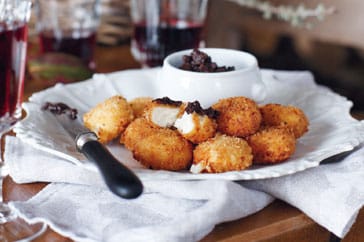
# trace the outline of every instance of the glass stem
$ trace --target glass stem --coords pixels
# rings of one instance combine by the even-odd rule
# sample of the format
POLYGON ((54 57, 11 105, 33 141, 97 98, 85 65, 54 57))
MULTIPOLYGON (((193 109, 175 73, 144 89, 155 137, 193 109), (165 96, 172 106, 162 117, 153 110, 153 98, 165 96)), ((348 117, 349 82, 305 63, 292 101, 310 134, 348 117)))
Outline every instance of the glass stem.
POLYGON ((3 182, 3 167, 4 163, 3 154, 4 153, 3 146, 4 148, 3 143, 3 138, 4 136, 2 132, 0 132, 0 204, 3 203, 3 197, 2 193, 3 194, 2 190, 3 182))
POLYGON ((8 206, 8 205, 3 202, 3 193, 2 189, 3 185, 3 178, 6 174, 5 170, 5 166, 3 157, 4 153, 4 149, 3 149, 5 141, 4 139, 5 135, 4 134, 6 133, 0 133, 0 224, 4 223, 15 218, 16 216, 8 206))

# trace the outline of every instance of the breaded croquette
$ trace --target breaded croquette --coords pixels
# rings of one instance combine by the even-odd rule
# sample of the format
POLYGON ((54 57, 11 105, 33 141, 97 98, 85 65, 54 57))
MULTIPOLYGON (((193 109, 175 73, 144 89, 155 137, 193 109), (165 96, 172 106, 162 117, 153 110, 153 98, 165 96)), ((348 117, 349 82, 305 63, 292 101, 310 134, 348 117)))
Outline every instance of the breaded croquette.
POLYGON ((114 96, 97 105, 83 116, 85 126, 97 134, 101 142, 106 143, 120 136, 120 143, 132 152, 134 158, 147 168, 174 171, 188 170, 193 173, 218 173, 244 170, 255 164, 259 165, 274 164, 286 161, 295 152, 297 139, 303 135, 308 130, 309 122, 303 111, 297 107, 278 104, 267 104, 260 107, 251 99, 241 96, 221 99, 209 108, 203 109, 198 101, 186 102, 172 100, 167 97, 153 99, 149 97, 138 97, 127 102, 122 96, 114 96))
POLYGON ((130 106, 124 97, 117 95, 105 100, 97 105, 88 112, 84 114, 83 118, 84 124, 87 128, 96 133, 101 143, 106 143, 116 138, 123 132, 126 127, 133 119, 133 112, 130 106))
POLYGON ((286 106, 279 104, 266 104, 260 108, 263 120, 263 124, 267 126, 281 126, 281 125, 289 127, 293 131, 296 138, 298 138, 308 131, 309 122, 307 118, 302 110, 294 106, 286 106))
POLYGON ((138 97, 129 101, 129 103, 133 111, 134 117, 134 118, 138 118, 143 116, 144 112, 145 109, 148 104, 149 103, 153 100, 152 99, 151 97, 138 97))
POLYGON ((296 140, 294 135, 292 131, 284 127, 271 127, 265 127, 260 130, 256 133, 246 138, 253 151, 254 160, 253 161, 254 164, 273 164, 281 162, 286 160, 295 152, 296 140))
POLYGON ((215 119, 219 113, 211 108, 207 109, 203 109, 200 105, 196 100, 195 102, 190 102, 187 104, 182 116, 178 117, 174 125, 183 137, 184 137, 193 143, 197 144, 207 140, 208 139, 214 137, 216 133, 217 124, 215 119))
POLYGON ((150 132, 151 133, 155 131, 153 126, 147 121, 146 121, 144 117, 143 117, 135 119, 131 122, 120 137, 120 143, 124 145, 127 149, 133 151, 136 145, 136 143, 148 136, 150 136, 150 132))
POLYGON ((144 118, 138 118, 131 123, 126 129, 122 136, 122 141, 128 149, 132 151, 134 158, 139 161, 145 166, 152 169, 160 169, 174 171, 184 170, 190 167, 192 160, 193 145, 185 139, 175 130, 153 126, 144 118))
POLYGON ((245 137, 255 133, 260 127, 262 118, 261 114, 257 105, 253 100, 245 97, 232 97, 219 100, 215 105, 211 106, 220 113, 217 119, 218 127, 218 131, 225 134, 232 136, 245 137))
POLYGON ((183 112, 183 103, 180 101, 176 101, 172 100, 167 97, 163 97, 163 98, 154 99, 153 101, 148 104, 146 108, 144 113, 144 117, 153 125, 158 127, 167 128, 172 127, 175 122, 175 121, 179 115, 183 112))
POLYGON ((237 171, 245 169, 250 166, 251 166, 253 158, 252 151, 251 147, 248 144, 243 138, 235 137, 224 135, 218 135, 213 138, 199 144, 195 147, 193 154, 193 164, 189 170, 193 173, 201 173, 205 172, 210 173, 218 173, 230 171, 237 171))

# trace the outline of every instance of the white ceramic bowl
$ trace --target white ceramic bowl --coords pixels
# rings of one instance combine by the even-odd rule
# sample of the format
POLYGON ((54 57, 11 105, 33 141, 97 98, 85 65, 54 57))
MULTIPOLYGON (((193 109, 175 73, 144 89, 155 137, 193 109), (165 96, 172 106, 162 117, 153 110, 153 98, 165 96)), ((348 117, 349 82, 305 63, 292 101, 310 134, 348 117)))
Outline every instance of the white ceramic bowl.
POLYGON ((200 48, 201 51, 207 53, 218 66, 234 66, 236 70, 224 72, 210 73, 195 72, 179 69, 183 62, 182 55, 190 55, 193 50, 187 50, 176 52, 166 57, 158 77, 158 82, 159 96, 167 96, 171 99, 185 101, 193 101, 198 100, 203 107, 207 108, 222 98, 237 96, 245 96, 253 99, 258 103, 264 100, 266 95, 266 91, 257 62, 256 58, 252 55, 246 52, 231 49, 211 48, 200 48))

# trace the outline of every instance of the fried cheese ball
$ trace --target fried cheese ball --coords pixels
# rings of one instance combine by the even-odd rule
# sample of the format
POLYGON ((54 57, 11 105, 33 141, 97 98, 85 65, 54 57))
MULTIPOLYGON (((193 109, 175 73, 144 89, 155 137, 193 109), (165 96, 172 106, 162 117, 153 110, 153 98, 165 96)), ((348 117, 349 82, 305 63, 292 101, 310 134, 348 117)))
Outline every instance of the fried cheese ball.
POLYGON ((123 132, 126 127, 133 119, 133 112, 131 108, 126 99, 119 95, 111 97, 102 102, 98 104, 88 112, 84 114, 83 118, 84 124, 87 128, 96 133, 98 137, 100 142, 106 143, 116 138, 123 132))
POLYGON ((125 147, 132 151, 134 158, 139 161, 145 166, 152 169, 160 169, 174 171, 184 170, 189 168, 192 161, 193 147, 191 143, 185 139, 175 130, 153 126, 144 118, 138 118, 131 123, 126 129, 122 136, 122 142, 124 143, 125 147))
POLYGON ((193 102, 189 102, 186 106, 182 115, 175 120, 174 126, 180 133, 183 137, 195 144, 197 144, 215 136, 217 128, 217 124, 215 119, 218 114, 216 111, 211 108, 207 109, 203 109, 198 101, 193 102))
POLYGON ((124 145, 128 150, 133 151, 138 142, 146 137, 151 135, 151 133, 155 132, 154 128, 156 127, 151 126, 149 122, 144 119, 146 118, 140 117, 142 118, 137 118, 132 121, 125 130, 120 137, 120 143, 124 145))
POLYGON ((260 130, 256 133, 248 137, 247 136, 247 141, 252 149, 254 158, 253 163, 256 164, 273 164, 285 161, 295 152, 296 142, 295 136, 291 130, 284 127, 275 127, 265 127, 260 130))
POLYGON ((252 165, 253 157, 251 148, 248 144, 243 138, 235 137, 224 135, 218 135, 213 138, 199 144, 195 147, 193 154, 193 163, 190 169, 191 173, 218 173, 232 171, 239 171, 247 168, 252 165))
POLYGON ((217 125, 215 120, 208 117, 208 116, 195 113, 190 114, 184 113, 181 117, 177 119, 174 126, 175 126, 180 134, 185 138, 195 144, 197 144, 215 136, 216 132, 217 125))
POLYGON ((129 103, 133 111, 134 117, 134 118, 138 118, 143 116, 144 112, 144 111, 146 107, 152 100, 152 98, 150 97, 138 97, 129 101, 129 103))
POLYGON ((302 110, 296 107, 292 106, 286 106, 279 104, 266 104, 260 108, 261 113, 263 118, 263 124, 267 126, 281 126, 281 125, 289 127, 293 131, 296 138, 298 138, 308 131, 309 122, 306 116, 302 110))
POLYGON ((152 100, 147 106, 144 113, 144 116, 152 125, 157 127, 168 128, 173 126, 178 116, 182 113, 184 109, 184 104, 180 101, 176 101, 172 100, 167 97, 162 97, 164 98, 160 98, 152 100))
POLYGON ((217 103, 212 106, 212 108, 218 111, 219 115, 217 119, 218 127, 218 131, 231 136, 246 137, 250 135, 255 133, 260 127, 262 118, 261 114, 257 105, 253 100, 245 97, 232 97, 219 100, 217 103))

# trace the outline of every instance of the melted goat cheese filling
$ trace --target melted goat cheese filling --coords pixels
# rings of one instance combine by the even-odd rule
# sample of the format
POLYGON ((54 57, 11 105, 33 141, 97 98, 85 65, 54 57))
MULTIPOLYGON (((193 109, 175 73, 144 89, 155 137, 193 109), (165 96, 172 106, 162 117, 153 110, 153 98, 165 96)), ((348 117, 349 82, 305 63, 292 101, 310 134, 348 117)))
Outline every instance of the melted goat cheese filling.
POLYGON ((194 120, 193 119, 193 115, 191 114, 184 113, 181 117, 176 120, 174 125, 178 130, 180 133, 185 134, 189 133, 194 130, 195 126, 194 120))
POLYGON ((159 126, 164 128, 173 126, 177 118, 177 116, 180 110, 179 108, 165 107, 156 107, 155 109, 154 107, 151 117, 151 121, 155 124, 159 126))

